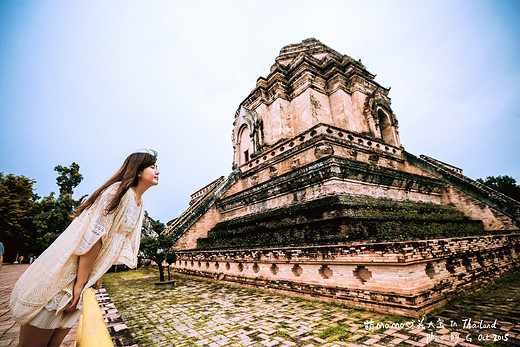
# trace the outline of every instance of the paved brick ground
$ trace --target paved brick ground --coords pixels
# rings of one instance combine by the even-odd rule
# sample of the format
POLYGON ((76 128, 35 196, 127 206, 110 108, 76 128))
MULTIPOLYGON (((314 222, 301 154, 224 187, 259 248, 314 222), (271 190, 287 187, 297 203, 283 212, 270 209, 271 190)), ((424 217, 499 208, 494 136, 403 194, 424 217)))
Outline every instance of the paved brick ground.
POLYGON ((477 295, 464 298, 452 303, 444 310, 433 314, 419 321, 404 317, 380 314, 336 305, 306 300, 182 277, 177 277, 176 288, 167 290, 155 290, 152 285, 158 278, 157 273, 143 270, 113 274, 107 274, 104 278, 104 285, 117 306, 122 317, 141 347, 154 346, 354 346, 362 345, 381 346, 401 345, 406 346, 445 346, 458 345, 463 346, 503 344, 508 345, 520 345, 520 272, 477 295), (496 327, 482 328, 480 321, 484 324, 493 324, 496 318, 496 327))
MULTIPOLYGON (((520 345, 520 271, 484 290, 453 302, 444 309, 424 318, 422 322, 404 317, 387 315, 334 305, 186 278, 177 278, 176 288, 158 291, 152 288, 158 276, 156 271, 140 270, 105 275, 104 282, 106 287, 124 321, 131 329, 133 335, 141 347, 154 346, 355 346, 363 345, 380 346, 402 345, 429 346, 520 345), (483 324, 495 324, 489 328, 481 327, 481 319, 483 324)), ((0 270, 0 346, 16 346, 19 329, 8 309, 8 302, 13 285, 27 267, 26 265, 4 265, 0 270)), ((75 334, 74 328, 61 346, 72 346, 75 334)))
POLYGON ((130 347, 138 347, 128 327, 124 322, 110 297, 106 292, 105 288, 101 288, 100 290, 96 290, 96 297, 105 321, 107 327, 111 336, 113 344, 117 347, 121 346, 130 347))
MULTIPOLYGON (((19 326, 15 321, 9 309, 10 294, 17 280, 23 273, 27 269, 29 265, 25 264, 17 264, 15 265, 3 265, 0 269, 0 346, 17 346, 18 342, 19 326)), ((64 340, 61 346, 68 347, 74 346, 74 342, 77 326, 74 326, 64 340)))
MULTIPOLYGON (((21 265, 4 265, 0 270, 0 346, 16 346, 18 342, 19 325, 15 321, 9 310, 8 306, 11 292, 13 287, 17 280, 28 267, 25 263, 21 265)), ((96 297, 115 346, 138 347, 120 316, 111 299, 106 293, 105 289, 103 288, 96 292, 96 297)), ((62 343, 62 347, 73 347, 77 329, 77 324, 68 334, 62 343)))

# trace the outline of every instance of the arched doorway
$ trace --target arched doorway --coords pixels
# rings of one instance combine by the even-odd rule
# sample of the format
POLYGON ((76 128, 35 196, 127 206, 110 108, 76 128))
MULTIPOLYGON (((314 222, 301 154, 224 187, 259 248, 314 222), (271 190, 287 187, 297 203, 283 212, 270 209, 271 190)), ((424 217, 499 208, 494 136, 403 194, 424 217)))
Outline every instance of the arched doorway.
POLYGON ((238 153, 239 157, 239 165, 242 165, 250 160, 250 156, 252 153, 252 146, 249 128, 246 124, 240 128, 239 133, 238 153))
POLYGON ((394 133, 393 130, 389 115, 380 108, 377 113, 379 122, 379 126, 382 140, 386 143, 391 145, 395 145, 394 133))

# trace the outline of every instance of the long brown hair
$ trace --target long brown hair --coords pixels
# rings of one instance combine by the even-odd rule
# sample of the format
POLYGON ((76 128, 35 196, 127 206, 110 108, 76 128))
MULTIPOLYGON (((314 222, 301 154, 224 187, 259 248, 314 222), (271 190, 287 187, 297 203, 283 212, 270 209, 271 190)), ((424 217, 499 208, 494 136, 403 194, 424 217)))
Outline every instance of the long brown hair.
POLYGON ((118 206, 124 194, 132 187, 137 186, 139 175, 143 170, 150 166, 155 164, 157 160, 157 152, 152 150, 146 150, 133 153, 126 158, 123 164, 116 174, 112 177, 92 194, 83 204, 79 206, 76 212, 75 217, 79 216, 84 210, 92 206, 102 192, 111 185, 117 182, 121 182, 121 183, 114 197, 109 204, 105 212, 107 214, 115 210, 118 206))

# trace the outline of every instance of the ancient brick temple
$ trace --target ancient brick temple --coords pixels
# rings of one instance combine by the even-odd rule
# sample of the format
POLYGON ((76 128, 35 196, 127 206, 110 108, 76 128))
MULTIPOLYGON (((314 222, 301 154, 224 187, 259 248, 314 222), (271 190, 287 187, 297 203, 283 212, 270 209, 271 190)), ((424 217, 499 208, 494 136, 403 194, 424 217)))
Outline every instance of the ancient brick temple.
POLYGON ((173 269, 180 273, 243 285, 296 294, 402 314, 418 316, 444 303, 449 297, 477 288, 520 265, 520 203, 465 177, 462 170, 429 157, 413 155, 405 151, 400 143, 397 120, 392 110, 387 88, 379 85, 361 63, 326 46, 313 38, 283 48, 267 76, 258 78, 255 88, 241 104, 236 112, 232 139, 234 148, 233 171, 228 178, 221 177, 194 194, 190 207, 165 230, 175 238, 178 257, 173 269))

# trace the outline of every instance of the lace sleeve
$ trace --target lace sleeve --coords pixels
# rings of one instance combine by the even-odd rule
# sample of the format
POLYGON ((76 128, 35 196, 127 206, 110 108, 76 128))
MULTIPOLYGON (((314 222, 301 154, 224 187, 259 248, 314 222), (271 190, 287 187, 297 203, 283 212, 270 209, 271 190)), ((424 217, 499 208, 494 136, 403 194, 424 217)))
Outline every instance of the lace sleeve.
POLYGON ((144 215, 144 201, 139 209, 138 207, 135 212, 135 218, 132 219, 131 231, 125 235, 126 237, 123 243, 121 252, 118 257, 116 263, 120 264, 124 264, 131 268, 135 268, 137 265, 137 255, 140 245, 141 231, 144 215))
POLYGON ((94 244, 101 238, 103 243, 106 236, 107 230, 110 230, 110 226, 114 218, 114 213, 106 214, 106 209, 108 205, 113 198, 119 185, 118 183, 117 183, 107 188, 98 198, 91 207, 84 211, 82 213, 78 218, 83 219, 82 221, 86 227, 86 231, 83 235, 81 241, 72 254, 81 255, 89 251, 94 244))

